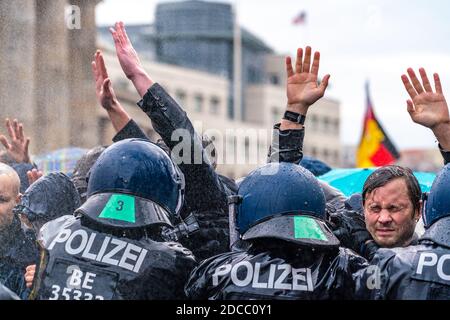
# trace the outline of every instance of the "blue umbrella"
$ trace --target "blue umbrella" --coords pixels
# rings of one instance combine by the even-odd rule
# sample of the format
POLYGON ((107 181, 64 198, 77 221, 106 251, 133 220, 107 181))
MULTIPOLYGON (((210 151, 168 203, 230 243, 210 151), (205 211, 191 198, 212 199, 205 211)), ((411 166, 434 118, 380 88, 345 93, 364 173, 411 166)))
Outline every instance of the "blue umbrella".
MULTIPOLYGON (((343 192, 345 196, 349 197, 353 194, 358 193, 362 193, 364 183, 369 175, 374 172, 377 168, 354 168, 350 169, 334 169, 323 175, 318 177, 320 180, 324 181, 343 192)), ((419 172, 414 172, 415 177, 418 179, 422 192, 428 192, 430 189, 436 175, 435 173, 419 172)))

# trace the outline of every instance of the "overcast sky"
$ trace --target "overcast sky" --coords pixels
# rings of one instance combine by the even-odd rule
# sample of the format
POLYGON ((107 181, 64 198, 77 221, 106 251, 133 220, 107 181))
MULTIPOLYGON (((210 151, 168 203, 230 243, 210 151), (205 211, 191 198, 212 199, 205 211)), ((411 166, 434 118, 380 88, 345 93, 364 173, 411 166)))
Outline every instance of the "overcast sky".
MULTIPOLYGON (((327 92, 328 96, 340 101, 342 122, 341 137, 344 144, 357 144, 360 136, 365 105, 364 83, 366 79, 370 79, 372 99, 376 114, 393 141, 401 149, 435 147, 435 139, 430 131, 412 123, 406 110, 406 102, 407 96, 400 78, 401 74, 410 66, 414 68, 425 67, 428 73, 439 72, 448 100, 450 92, 450 1, 436 0, 304 0, 223 0, 215 2, 236 3, 240 24, 261 38, 278 53, 293 55, 297 47, 310 45, 322 53, 320 74, 331 73, 331 87, 327 92), (307 24, 303 26, 294 26, 291 19, 303 10, 307 11, 307 24)), ((123 20, 126 24, 151 23, 154 19, 154 10, 157 3, 166 1, 142 0, 104 0, 97 6, 97 22, 101 25, 113 24, 116 20, 123 20)))

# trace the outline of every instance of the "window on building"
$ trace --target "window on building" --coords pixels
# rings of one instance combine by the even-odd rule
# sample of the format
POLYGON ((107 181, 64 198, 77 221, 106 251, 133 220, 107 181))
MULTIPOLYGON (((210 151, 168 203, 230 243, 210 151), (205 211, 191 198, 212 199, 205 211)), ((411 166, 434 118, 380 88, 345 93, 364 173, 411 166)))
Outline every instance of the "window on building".
POLYGON ((276 74, 271 74, 269 77, 269 83, 273 85, 280 85, 280 80, 278 75, 276 74))
POLYGON ((220 113, 220 100, 216 97, 212 97, 210 101, 210 113, 216 115, 220 113))
POLYGON ((334 122, 334 129, 336 134, 339 134, 340 129, 339 124, 339 119, 335 119, 334 122))
POLYGON ((202 112, 203 106, 203 96, 199 94, 196 94, 194 98, 194 111, 199 113, 202 112))
POLYGON ((324 132, 328 132, 329 131, 330 119, 328 117, 324 117, 323 122, 323 130, 324 132))
POLYGON ((328 149, 324 149, 323 152, 323 158, 325 162, 329 160, 329 157, 330 153, 328 149))
POLYGON ((311 126, 311 130, 317 130, 318 124, 318 119, 317 115, 312 115, 310 119, 312 120, 310 120, 311 126))

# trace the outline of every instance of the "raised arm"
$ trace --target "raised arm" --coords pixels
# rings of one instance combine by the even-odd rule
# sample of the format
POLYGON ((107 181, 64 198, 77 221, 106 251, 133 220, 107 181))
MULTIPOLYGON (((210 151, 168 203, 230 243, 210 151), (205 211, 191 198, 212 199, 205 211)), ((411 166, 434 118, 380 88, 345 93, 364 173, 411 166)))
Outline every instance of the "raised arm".
POLYGON ((117 56, 123 71, 129 80, 130 79, 141 97, 143 98, 148 89, 153 85, 153 82, 142 66, 138 56, 129 39, 124 26, 123 22, 117 22, 113 28, 109 28, 113 37, 116 49, 117 56))
POLYGON ((121 131, 131 119, 131 118, 119 102, 113 89, 112 84, 107 71, 102 53, 99 49, 94 56, 94 61, 92 61, 92 70, 94 78, 97 98, 101 106, 106 110, 116 132, 121 131))
MULTIPOLYGON (((318 74, 320 63, 320 52, 315 52, 311 62, 312 50, 309 46, 304 50, 298 47, 295 71, 293 67, 291 57, 286 57, 287 83, 286 87, 287 97, 287 103, 286 112, 290 112, 294 116, 306 117, 309 107, 324 96, 330 76, 329 74, 325 75, 320 84, 318 84, 318 74)), ((302 152, 304 135, 304 126, 301 124, 283 117, 280 124, 276 124, 274 128, 272 144, 269 153, 269 162, 300 162, 303 156, 302 152)))
POLYGON ((444 96, 440 79, 437 73, 434 74, 434 82, 435 86, 434 91, 424 68, 420 68, 419 71, 422 82, 420 82, 412 68, 407 69, 408 76, 402 75, 402 80, 406 90, 411 98, 407 100, 407 110, 414 122, 432 130, 443 150, 450 151, 450 120, 448 106, 444 96))
POLYGON ((6 126, 10 140, 7 139, 4 135, 0 135, 0 142, 2 143, 6 150, 7 155, 13 160, 18 163, 31 163, 29 153, 29 147, 30 139, 29 137, 25 138, 23 128, 23 124, 18 122, 15 118, 13 122, 6 118, 6 126))
MULTIPOLYGON (((320 84, 318 84, 318 74, 320 63, 320 52, 315 52, 312 62, 312 49, 308 46, 305 50, 305 55, 303 59, 303 49, 298 47, 295 68, 295 72, 292 65, 292 61, 290 57, 286 57, 287 81, 287 85, 286 89, 287 93, 287 106, 286 110, 305 116, 310 106, 323 97, 327 87, 330 76, 329 74, 325 75, 320 84)), ((300 129, 304 127, 282 119, 280 130, 289 129, 300 129)))

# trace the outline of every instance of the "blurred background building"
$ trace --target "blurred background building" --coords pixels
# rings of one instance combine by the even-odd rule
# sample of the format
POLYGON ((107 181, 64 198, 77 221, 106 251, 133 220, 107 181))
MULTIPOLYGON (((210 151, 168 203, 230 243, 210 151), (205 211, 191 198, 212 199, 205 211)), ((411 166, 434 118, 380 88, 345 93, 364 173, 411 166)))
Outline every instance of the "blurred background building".
MULTIPOLYGON (((236 24, 232 6, 221 2, 189 1, 158 3, 153 24, 127 26, 127 31, 147 71, 155 82, 159 82, 184 108, 198 130, 214 137, 219 156, 219 172, 234 178, 239 177, 265 162, 273 124, 280 121, 286 105, 284 55, 277 54, 261 39, 236 24), (238 153, 243 150, 245 161, 234 160, 226 157, 238 153), (252 135, 256 130, 263 132, 256 141, 252 135), (234 134, 236 138, 226 139, 234 134)), ((114 133, 106 113, 96 102, 90 64, 96 48, 104 49, 108 69, 119 99, 127 110, 152 139, 158 138, 148 118, 136 105, 139 98, 134 88, 121 71, 107 26, 95 26, 95 7, 99 0, 54 0, 5 0, 0 2, 2 27, 0 31, 0 97, 1 101, 0 118, 17 118, 24 123, 26 132, 32 137, 31 150, 36 154, 68 146, 89 148, 99 144, 110 144, 114 133), (81 15, 81 29, 67 29, 64 12, 69 4, 79 6, 81 15)), ((310 109, 306 122, 305 154, 319 158, 332 166, 341 166, 340 119, 340 106, 337 100, 323 98, 310 109)))

